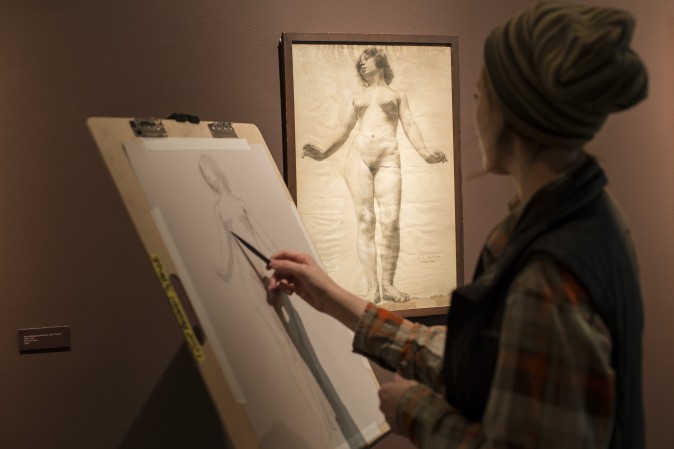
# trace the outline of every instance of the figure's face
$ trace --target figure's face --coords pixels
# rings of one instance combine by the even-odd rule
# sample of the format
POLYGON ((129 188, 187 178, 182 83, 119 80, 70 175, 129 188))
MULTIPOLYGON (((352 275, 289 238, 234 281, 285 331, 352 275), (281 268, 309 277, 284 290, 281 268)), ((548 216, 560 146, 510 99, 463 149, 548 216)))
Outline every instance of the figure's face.
POLYGON ((375 58, 367 55, 363 54, 360 59, 358 68, 361 76, 365 77, 369 74, 376 72, 378 69, 376 66, 375 58))
POLYGON ((494 103, 493 95, 487 83, 486 76, 483 71, 477 83, 477 97, 476 124, 483 169, 488 172, 501 174, 506 172, 504 161, 504 149, 499 149, 499 140, 504 129, 504 119, 499 109, 494 103))
POLYGON ((207 183, 215 192, 219 193, 223 193, 224 190, 222 181, 207 165, 203 165, 201 170, 204 178, 207 183))

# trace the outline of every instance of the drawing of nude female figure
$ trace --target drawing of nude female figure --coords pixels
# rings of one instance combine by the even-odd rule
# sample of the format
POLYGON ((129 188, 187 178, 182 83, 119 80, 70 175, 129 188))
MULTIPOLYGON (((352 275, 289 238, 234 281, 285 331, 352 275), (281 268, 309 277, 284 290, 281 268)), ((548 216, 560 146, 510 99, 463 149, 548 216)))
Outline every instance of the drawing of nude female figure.
POLYGON ((410 142, 420 156, 429 164, 447 162, 447 157, 442 151, 431 151, 427 149, 420 131, 411 113, 407 97, 404 92, 394 90, 389 86, 394 76, 385 53, 379 48, 371 47, 363 51, 356 63, 356 69, 364 88, 350 97, 342 114, 340 123, 331 139, 322 147, 309 143, 303 146, 303 155, 319 161, 326 159, 342 147, 355 128, 355 135, 346 158, 344 170, 346 183, 352 197, 356 215, 357 229, 357 251, 366 279, 367 289, 364 298, 378 304, 381 300, 395 302, 405 302, 411 300, 409 295, 398 290, 393 284, 400 251, 400 213, 402 190, 401 164, 396 135, 399 121, 410 142), (380 285, 377 278, 377 251, 375 243, 375 232, 376 222, 374 204, 375 198, 379 209, 379 221, 382 236, 381 259, 382 280, 380 285))

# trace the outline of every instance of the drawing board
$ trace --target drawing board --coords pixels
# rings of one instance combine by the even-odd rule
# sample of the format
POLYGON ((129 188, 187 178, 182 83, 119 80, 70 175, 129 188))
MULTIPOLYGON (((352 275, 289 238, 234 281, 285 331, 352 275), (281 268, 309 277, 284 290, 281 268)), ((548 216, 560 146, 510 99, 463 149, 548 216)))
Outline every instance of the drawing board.
POLYGON ((197 124, 162 121, 167 137, 137 137, 132 130, 130 118, 90 118, 88 124, 148 253, 148 269, 155 269, 176 316, 230 438, 236 448, 313 449, 352 449, 366 447, 389 430, 378 408, 377 383, 368 361, 351 351, 352 332, 326 315, 320 314, 293 295, 270 302, 262 278, 270 274, 262 262, 235 241, 232 230, 268 256, 283 247, 316 254, 274 162, 256 126, 248 124, 231 124, 237 138, 213 138, 205 122, 197 124), (191 322, 184 310, 193 309, 196 319, 191 322), (177 297, 177 281, 187 298, 177 297))

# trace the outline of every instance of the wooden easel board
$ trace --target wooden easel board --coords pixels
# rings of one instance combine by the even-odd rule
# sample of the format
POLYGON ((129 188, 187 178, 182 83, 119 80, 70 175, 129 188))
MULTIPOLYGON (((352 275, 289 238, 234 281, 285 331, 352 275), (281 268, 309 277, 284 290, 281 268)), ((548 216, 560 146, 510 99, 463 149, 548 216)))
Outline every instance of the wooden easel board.
POLYGON ((378 408, 376 379, 367 360, 351 352, 352 333, 331 318, 317 312, 296 297, 285 297, 275 306, 270 305, 261 277, 267 274, 263 263, 239 246, 229 232, 234 231, 268 255, 283 247, 316 254, 291 198, 257 127, 251 124, 231 124, 237 137, 213 137, 206 121, 196 124, 162 120, 167 137, 138 137, 134 131, 131 118, 90 118, 87 123, 148 253, 148 267, 154 269, 181 328, 231 441, 237 449, 351 449, 367 447, 389 430, 378 408), (191 320, 186 311, 195 311, 191 320))

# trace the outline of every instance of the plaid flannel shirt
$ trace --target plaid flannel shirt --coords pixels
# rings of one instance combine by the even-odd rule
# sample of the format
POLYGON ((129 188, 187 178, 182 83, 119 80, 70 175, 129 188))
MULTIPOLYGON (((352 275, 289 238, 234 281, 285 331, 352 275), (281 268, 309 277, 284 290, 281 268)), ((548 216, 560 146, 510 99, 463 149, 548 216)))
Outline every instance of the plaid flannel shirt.
MULTIPOLYGON (((354 340, 354 350, 420 383, 404 392, 397 414, 397 423, 402 433, 420 448, 537 448, 556 449, 608 447, 613 423, 615 395, 615 374, 610 364, 611 342, 609 331, 599 317, 591 311, 586 294, 573 276, 546 256, 539 256, 528 263, 515 279, 508 292, 499 345, 499 353, 487 406, 482 422, 470 422, 445 400, 442 370, 446 330, 443 326, 427 327, 407 321, 392 313, 370 304, 360 322, 354 340)), ((488 266, 504 249, 522 210, 520 205, 490 234, 481 257, 488 266)))

